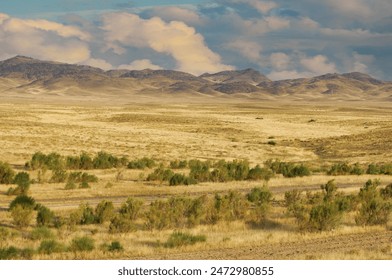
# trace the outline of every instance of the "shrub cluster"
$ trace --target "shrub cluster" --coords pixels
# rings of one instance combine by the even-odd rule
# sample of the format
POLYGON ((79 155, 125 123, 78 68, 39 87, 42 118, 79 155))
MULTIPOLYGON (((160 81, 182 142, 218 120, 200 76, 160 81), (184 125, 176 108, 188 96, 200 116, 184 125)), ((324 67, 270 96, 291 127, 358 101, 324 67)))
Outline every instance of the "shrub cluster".
POLYGON ((2 162, 0 160, 0 184, 10 184, 13 182, 15 173, 14 172, 8 163, 2 162))
POLYGON ((297 177, 310 176, 311 174, 310 169, 306 166, 303 164, 298 164, 287 162, 283 162, 279 160, 275 159, 277 160, 268 160, 264 163, 266 167, 270 169, 273 173, 277 174, 281 174, 285 177, 290 177, 288 178, 297 177))
POLYGON ((157 165, 156 164, 154 160, 150 158, 144 157, 143 158, 134 160, 129 162, 127 166, 130 169, 141 169, 152 168, 157 165))

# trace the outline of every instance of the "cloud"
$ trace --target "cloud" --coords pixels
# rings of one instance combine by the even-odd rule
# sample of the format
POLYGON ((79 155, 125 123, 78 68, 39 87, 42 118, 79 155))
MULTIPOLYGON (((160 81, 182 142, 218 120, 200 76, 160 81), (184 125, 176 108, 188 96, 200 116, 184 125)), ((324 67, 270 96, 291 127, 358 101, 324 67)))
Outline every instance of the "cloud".
MULTIPOLYGON (((262 14, 266 14, 278 6, 276 2, 270 1, 250 0, 229 0, 228 2, 239 4, 246 4, 254 8, 259 12, 262 14)), ((221 1, 224 2, 226 1, 221 1)))
POLYGON ((159 53, 165 54, 174 58, 176 62, 178 70, 198 74, 206 72, 215 72, 225 70, 233 69, 233 67, 221 63, 221 59, 219 55, 210 50, 205 43, 203 36, 195 31, 195 29, 179 21, 164 22, 161 18, 155 17, 148 19, 141 19, 138 15, 126 13, 114 13, 104 15, 103 20, 103 29, 105 32, 105 39, 108 44, 108 48, 112 49, 117 52, 119 51, 124 52, 127 47, 150 48, 159 53))
POLYGON ((290 63, 290 58, 287 54, 279 52, 280 53, 272 53, 270 56, 270 62, 273 68, 279 70, 283 70, 288 68, 290 63))
POLYGON ((105 70, 110 70, 114 68, 111 64, 106 61, 102 59, 99 59, 91 58, 87 60, 82 62, 82 64, 88 65, 90 66, 99 68, 105 70))
POLYGON ((166 21, 180 21, 192 26, 197 25, 201 25, 205 23, 202 17, 194 10, 189 9, 180 7, 170 6, 161 6, 157 7, 154 7, 145 11, 143 14, 150 18, 154 16, 157 16, 166 21))
POLYGON ((308 77, 312 77, 314 75, 310 72, 299 72, 295 70, 286 70, 282 71, 273 71, 267 75, 268 78, 275 81, 277 80, 294 79, 304 78, 308 77))
POLYGON ((19 54, 30 56, 40 59, 51 60, 70 63, 78 63, 90 59, 90 52, 88 44, 84 40, 89 40, 91 36, 76 27, 63 25, 58 23, 45 20, 37 20, 21 19, 15 18, 2 14, 0 17, 0 51, 5 56, 11 56, 19 54))
POLYGON ((118 69, 137 70, 143 70, 145 69, 158 70, 163 68, 159 66, 154 64, 148 59, 142 59, 140 60, 136 60, 131 63, 132 64, 125 65, 125 64, 118 66, 118 69))
POLYGON ((305 68, 313 73, 318 75, 328 73, 332 73, 337 72, 337 70, 335 64, 333 63, 328 62, 328 58, 326 56, 322 55, 316 55, 318 56, 310 57, 305 57, 300 60, 301 65, 305 67, 305 68))
POLYGON ((226 46, 227 48, 235 51, 239 53, 244 57, 251 61, 259 61, 261 58, 262 45, 259 43, 254 42, 250 41, 247 41, 239 39, 240 40, 232 41, 234 42, 229 42, 226 46))

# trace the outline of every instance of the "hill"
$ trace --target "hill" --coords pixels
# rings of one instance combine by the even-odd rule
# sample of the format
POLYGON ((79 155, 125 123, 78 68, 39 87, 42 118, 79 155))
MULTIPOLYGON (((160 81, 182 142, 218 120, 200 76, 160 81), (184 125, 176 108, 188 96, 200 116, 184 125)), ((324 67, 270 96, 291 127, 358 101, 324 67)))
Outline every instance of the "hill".
POLYGON ((166 95, 173 96, 228 96, 259 98, 278 98, 282 96, 304 99, 325 98, 336 99, 363 100, 374 98, 391 101, 392 95, 392 83, 378 80, 366 74, 356 72, 343 74, 327 74, 310 78, 292 79, 276 81, 272 81, 259 72, 253 69, 226 71, 215 73, 206 73, 198 77, 191 74, 172 70, 114 70, 106 71, 94 67, 39 60, 22 56, 17 56, 0 62, 0 95, 19 95, 23 94, 38 95, 46 94, 68 96, 89 96, 93 97, 112 96, 119 98, 133 96, 142 96, 149 97, 166 95))

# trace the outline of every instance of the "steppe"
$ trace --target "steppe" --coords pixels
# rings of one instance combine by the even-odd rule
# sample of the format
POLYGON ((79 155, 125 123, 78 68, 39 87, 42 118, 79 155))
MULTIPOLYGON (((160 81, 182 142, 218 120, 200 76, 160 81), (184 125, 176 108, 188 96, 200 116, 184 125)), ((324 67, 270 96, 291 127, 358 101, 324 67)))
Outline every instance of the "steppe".
MULTIPOLYGON (((149 98, 144 96, 120 99, 110 98, 98 99, 37 95, 16 95, 2 95, 0 102, 0 161, 7 162, 17 171, 25 171, 25 164, 37 150, 45 153, 56 152, 62 155, 77 155, 84 151, 92 155, 100 151, 133 159, 148 157, 164 163, 177 159, 222 160, 248 160, 252 166, 272 159, 305 164, 315 170, 322 170, 334 163, 345 162, 352 164, 387 163, 392 161, 392 103, 383 101, 347 101, 331 98, 310 101, 287 97, 256 99, 208 97, 149 98)), ((351 213, 336 230, 321 232, 299 232, 292 218, 288 217, 282 204, 285 191, 296 189, 300 190, 319 191, 321 185, 334 178, 339 189, 349 193, 357 193, 368 179, 380 179, 382 186, 392 183, 392 177, 387 175, 349 175, 333 176, 317 171, 310 176, 294 178, 274 177, 267 184, 274 195, 273 206, 264 225, 257 226, 241 221, 223 222, 213 225, 200 225, 183 231, 207 236, 205 242, 173 249, 158 245, 169 237, 173 230, 140 230, 115 235, 108 233, 107 226, 88 225, 56 230, 58 239, 65 243, 82 234, 90 236, 97 242, 97 248, 90 252, 74 253, 34 254, 32 258, 57 259, 295 259, 392 259, 392 226, 390 218, 386 226, 357 226, 351 213), (99 249, 99 245, 118 239, 124 248, 122 252, 109 252, 99 249)), ((103 199, 113 202, 117 208, 129 197, 142 198, 146 204, 153 200, 185 195, 189 196, 212 195, 233 190, 245 193, 264 182, 238 181, 219 183, 206 182, 188 186, 170 186, 143 180, 150 170, 113 169, 88 171, 100 179, 88 189, 64 190, 64 183, 50 183, 32 184, 29 193, 35 200, 62 215, 67 215, 85 201, 94 207, 103 199)), ((13 197, 6 195, 8 185, 0 185, 0 225, 18 233, 12 239, 0 241, 2 245, 37 248, 40 242, 27 237, 33 226, 20 230, 13 225, 8 206, 13 197)), ((37 177, 37 171, 28 171, 32 179, 37 177)))

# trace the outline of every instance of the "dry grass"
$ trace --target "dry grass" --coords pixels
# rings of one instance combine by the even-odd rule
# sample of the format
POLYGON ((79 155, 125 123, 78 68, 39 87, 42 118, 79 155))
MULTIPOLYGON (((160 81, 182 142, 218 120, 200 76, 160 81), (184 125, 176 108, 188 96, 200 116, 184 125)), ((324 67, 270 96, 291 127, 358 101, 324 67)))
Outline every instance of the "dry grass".
MULTIPOLYGON (((175 159, 247 159, 253 164, 262 163, 269 158, 278 158, 285 161, 304 162, 310 166, 318 168, 335 161, 347 161, 353 163, 388 162, 391 158, 390 136, 392 119, 390 108, 377 106, 357 108, 345 104, 320 106, 267 103, 261 104, 206 104, 189 103, 167 104, 133 104, 120 106, 80 105, 0 104, 0 161, 10 162, 19 171, 35 151, 58 152, 64 155, 75 155, 83 151, 93 154, 102 150, 119 156, 126 155, 131 159, 147 156, 165 162, 175 159), (266 144, 271 139, 276 142, 275 146, 266 144)), ((88 253, 59 253, 51 255, 34 255, 34 258, 73 259, 150 258, 167 258, 174 253, 189 259, 198 252, 207 252, 202 257, 209 258, 208 252, 222 249, 231 249, 240 251, 244 248, 266 245, 272 246, 286 242, 305 242, 312 240, 355 234, 390 233, 390 229, 374 227, 368 228, 356 227, 352 217, 348 217, 343 226, 334 232, 298 234, 293 220, 285 216, 283 208, 275 207, 268 223, 265 227, 255 228, 243 222, 223 223, 212 226, 200 226, 186 231, 195 234, 205 234, 208 242, 177 249, 169 249, 159 245, 166 240, 173 230, 155 231, 141 231, 118 235, 110 235, 106 226, 79 226, 75 232, 64 228, 56 232, 59 241, 68 245, 73 237, 85 234, 90 235, 96 240, 97 249, 88 253), (125 250, 119 253, 105 252, 99 245, 119 239, 125 250)), ((65 216, 83 201, 94 205, 103 199, 112 200, 117 207, 129 196, 141 196, 146 202, 174 195, 197 195, 236 190, 245 192, 256 186, 260 186, 263 182, 204 183, 189 187, 183 186, 172 187, 142 181, 151 170, 123 170, 121 180, 115 180, 119 169, 88 171, 98 176, 99 182, 93 183, 91 189, 64 190, 64 184, 35 184, 31 186, 31 195, 38 201, 65 216)), ((268 184, 277 200, 281 200, 285 191, 296 188, 315 191, 329 180, 335 178, 337 185, 343 188, 345 192, 355 192, 369 179, 380 178, 383 184, 391 183, 391 176, 329 176, 316 174, 310 177, 296 178, 275 177, 268 184)), ((300 252, 287 258, 346 259, 391 258, 390 246, 384 243, 381 249, 364 250, 354 247, 347 251, 328 251, 300 252)), ((21 232, 16 230, 17 236, 1 243, 2 246, 10 245, 37 248, 40 244, 25 237, 30 228, 21 232)), ((6 208, 13 197, 3 195, 9 186, 0 185, 0 208, 6 208)), ((0 224, 9 227, 13 227, 9 212, 1 211, 0 224)), ((36 179, 37 171, 30 171, 31 177, 36 179)), ((47 170, 46 179, 50 178, 51 172, 47 170)), ((285 258, 277 254, 277 258, 285 258)))

